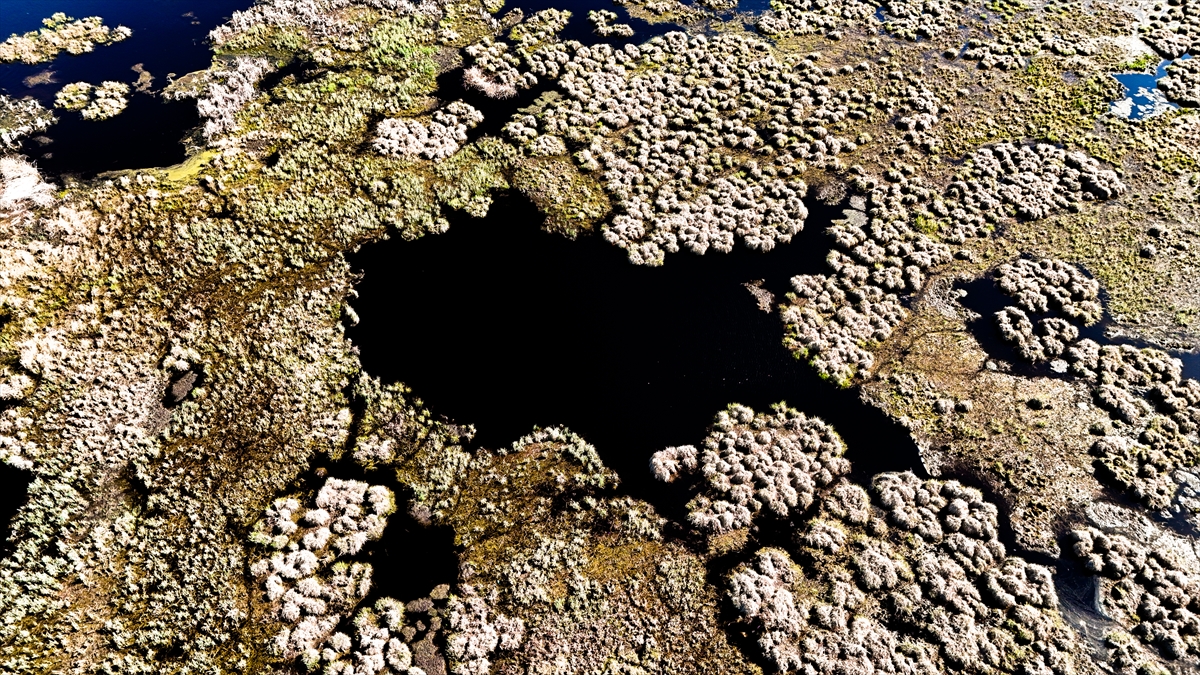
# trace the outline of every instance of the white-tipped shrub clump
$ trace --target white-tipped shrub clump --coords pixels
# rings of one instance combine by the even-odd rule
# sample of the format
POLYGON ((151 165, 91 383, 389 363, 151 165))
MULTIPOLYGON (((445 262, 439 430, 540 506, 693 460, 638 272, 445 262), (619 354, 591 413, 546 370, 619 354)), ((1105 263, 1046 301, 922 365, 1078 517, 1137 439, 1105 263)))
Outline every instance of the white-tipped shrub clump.
POLYGON ((464 597, 453 599, 449 605, 450 631, 447 641, 447 649, 452 675, 487 675, 490 671, 490 657, 497 650, 511 651, 520 646, 525 630, 524 622, 519 618, 510 618, 501 614, 494 614, 483 598, 479 597, 469 585, 462 588, 464 597))
POLYGON ((56 107, 74 111, 80 111, 87 106, 91 99, 91 92, 95 87, 88 82, 76 82, 64 86, 60 91, 56 93, 55 102, 56 107))
POLYGON ((21 35, 13 35, 0 44, 0 63, 22 62, 28 64, 34 64, 51 60, 63 51, 76 55, 92 51, 96 45, 104 45, 119 42, 129 37, 133 32, 123 25, 112 29, 103 25, 103 19, 94 16, 76 20, 59 11, 43 21, 44 28, 21 35))
POLYGON ((353 610, 370 589, 372 569, 369 564, 343 562, 338 559, 360 553, 367 542, 381 537, 389 515, 395 511, 394 497, 389 489, 358 481, 329 478, 317 494, 311 507, 305 508, 293 497, 277 498, 256 527, 250 540, 279 551, 253 564, 250 570, 261 582, 275 615, 285 626, 274 640, 275 649, 286 659, 299 658, 312 669, 322 662, 334 662, 349 649, 349 638, 335 631, 343 617, 353 610))
POLYGON ((1188 59, 1174 62, 1167 66, 1167 76, 1157 80, 1157 87, 1162 90, 1168 99, 1187 107, 1200 107, 1200 63, 1193 59, 1188 59))
POLYGON ((65 85, 55 96, 55 107, 80 112, 83 119, 96 120, 108 119, 121 113, 127 107, 130 85, 114 81, 104 81, 99 87, 86 82, 78 82, 65 85))
POLYGON ((875 364, 870 345, 887 339, 906 314, 899 296, 921 290, 927 269, 951 260, 948 247, 905 225, 903 218, 909 214, 904 204, 913 196, 922 197, 929 191, 899 172, 895 172, 896 183, 875 188, 866 203, 872 218, 860 210, 847 209, 845 219, 835 221, 828 231, 838 246, 826 258, 835 274, 799 275, 791 280, 793 291, 781 313, 786 328, 785 345, 806 357, 822 376, 843 384, 875 364))
POLYGON ((88 105, 80 111, 82 118, 92 120, 102 120, 111 118, 121 113, 126 107, 128 102, 127 97, 130 91, 130 86, 124 83, 112 81, 106 81, 91 91, 92 97, 88 105))
POLYGON ((634 264, 662 265, 666 254, 685 249, 698 254, 713 250, 727 253, 739 239, 750 248, 766 251, 791 240, 802 228, 808 212, 803 200, 808 187, 797 176, 811 166, 833 166, 840 154, 855 149, 855 144, 830 132, 829 126, 847 117, 855 98, 864 99, 854 88, 831 90, 828 77, 836 71, 817 66, 814 58, 776 59, 764 41, 745 35, 692 36, 673 31, 639 46, 584 45, 571 41, 540 46, 525 57, 530 73, 555 82, 563 97, 548 99, 538 112, 521 116, 520 125, 509 128, 511 138, 532 149, 543 134, 560 139, 580 168, 599 177, 615 206, 615 215, 602 233, 607 241, 625 249, 634 264))
POLYGON ((1200 660, 1200 571, 1191 541, 1163 530, 1150 522, 1138 522, 1132 513, 1113 506, 1112 511, 1124 513, 1119 520, 1104 517, 1105 527, 1084 526, 1074 530, 1067 536, 1071 551, 1085 572, 1097 576, 1096 608, 1151 649, 1149 655, 1129 649, 1114 649, 1108 656, 1112 665, 1120 670, 1142 665, 1143 659, 1152 663, 1155 655, 1183 669, 1194 667, 1200 660))
POLYGON ((1028 361, 1036 363, 1062 357, 1069 344, 1078 338, 1079 333, 1078 328, 1063 319, 1047 318, 1038 320, 1036 326, 1020 308, 1009 306, 995 314, 996 323, 1002 337, 1007 341, 1013 343, 1021 357, 1028 361))
POLYGON ((651 466, 658 480, 673 481, 680 475, 700 473, 701 490, 689 506, 689 523, 711 534, 747 527, 764 510, 782 519, 807 510, 817 497, 818 491, 831 486, 837 477, 849 473, 850 463, 842 457, 844 446, 837 434, 820 419, 808 417, 781 404, 774 407, 772 413, 757 414, 746 406, 735 404, 719 413, 698 457, 696 449, 691 446, 664 449, 652 457, 651 466))
POLYGON ((26 160, 18 156, 0 157, 0 213, 19 211, 31 206, 46 207, 55 203, 55 185, 44 182, 36 168, 26 160))
POLYGON ((1200 3, 1195 0, 1179 0, 1173 3, 1156 4, 1147 11, 1148 17, 1138 25, 1143 39, 1160 54, 1169 59, 1176 59, 1187 53, 1200 53, 1200 3))
POLYGON ((961 242, 972 236, 985 236, 1006 218, 1015 217, 1026 220, 1038 220, 1063 210, 1077 210, 1082 202, 1116 198, 1126 191, 1126 186, 1113 171, 1102 167, 1098 161, 1080 152, 1070 152, 1048 144, 1018 145, 1006 142, 978 150, 968 159, 967 166, 948 187, 943 198, 931 206, 935 214, 950 221, 949 228, 944 228, 943 236, 951 241, 961 242))
POLYGON ((785 550, 765 548, 756 553, 752 562, 740 566, 730 577, 728 594, 732 604, 744 620, 751 622, 759 627, 758 644, 765 656, 783 670, 792 664, 800 664, 799 644, 806 622, 797 606, 791 588, 801 574, 785 550))
POLYGON ((1192 508, 1180 502, 1179 483, 1189 480, 1178 471, 1194 466, 1200 458, 1200 451, 1194 439, 1200 428, 1200 382, 1182 377, 1182 361, 1160 350, 1122 345, 1099 345, 1088 338, 1071 344, 1065 355, 1071 373, 1088 381, 1092 387, 1093 401, 1114 419, 1114 428, 1106 428, 1092 447, 1097 477, 1157 511, 1181 513, 1194 521, 1196 517, 1192 508))
MULTIPOLYGON (((851 166, 852 187, 867 194, 863 210, 851 209, 828 230, 839 246, 827 258, 835 274, 803 275, 792 278, 793 292, 781 313, 786 327, 785 344, 808 359, 821 375, 844 384, 874 365, 871 345, 886 339, 904 317, 899 295, 920 291, 928 269, 951 260, 950 248, 943 242, 964 243, 968 237, 987 237, 997 226, 1016 218, 1041 219, 1061 209, 1078 209, 1082 203, 1119 196, 1127 189, 1115 173, 1088 156, 1047 145, 1023 146, 1005 143, 973 152, 965 168, 940 197, 917 177, 915 167, 896 162, 881 180, 851 166), (942 241, 936 242, 913 227, 920 218, 937 223, 942 241)), ((1063 311, 1089 321, 1100 312, 1087 279, 1051 264, 1038 284, 1039 292, 1055 296, 1046 302, 1063 303, 1063 311), (1064 274, 1068 277, 1061 288, 1050 287, 1064 274)), ((1057 320, 1041 325, 1039 335, 1020 326, 1011 334, 1029 342, 1028 353, 1041 359, 1075 337, 1072 326, 1057 320)), ((902 124, 914 128, 927 124, 916 120, 931 104, 921 92, 913 91, 913 102, 914 120, 902 124)), ((1010 324, 1021 319, 1013 314, 1004 318, 1010 324)))
POLYGON ((443 159, 457 152, 461 145, 467 141, 467 131, 483 121, 483 115, 473 107, 460 101, 456 101, 435 112, 427 123, 414 119, 386 119, 379 124, 373 146, 378 153, 392 156, 431 159, 443 159))
POLYGON ((835 3, 818 0, 787 0, 772 5, 773 11, 758 18, 757 27, 760 32, 776 39, 815 34, 823 34, 833 38, 839 38, 842 31, 851 26, 868 24, 875 21, 874 16, 879 6, 858 0, 835 3))
POLYGON ((197 103, 197 111, 206 119, 203 130, 206 139, 211 141, 236 129, 238 125, 237 116, 248 103, 258 97, 260 93, 257 86, 263 77, 275 69, 267 57, 255 56, 239 56, 223 61, 223 67, 213 73, 197 103))
POLYGON ((1064 675, 1074 672, 1078 650, 1075 636, 1062 624, 1051 570, 1008 555, 998 538, 998 510, 977 491, 954 481, 923 480, 910 473, 883 473, 874 478, 870 496, 861 488, 842 481, 798 535, 792 549, 763 548, 728 577, 727 596, 756 639, 760 653, 781 672, 816 673, 870 672, 928 674, 944 672, 1053 673, 1064 675))
POLYGON ((1028 312, 1042 314, 1055 310, 1081 322, 1085 326, 1098 322, 1102 315, 1102 308, 1099 302, 1099 282, 1087 276, 1075 266, 1056 259, 1020 259, 1012 263, 1007 263, 998 267, 995 273, 998 286, 1007 294, 1014 297, 1020 307, 1028 312))
POLYGON ((0 93, 0 147, 12 150, 18 149, 23 139, 36 133, 46 130, 57 121, 56 117, 33 98, 28 98, 19 100, 0 93))
POLYGON ((608 10, 588 11, 588 20, 592 24, 594 33, 599 36, 605 38, 613 36, 627 38, 633 36, 634 32, 633 28, 627 24, 613 23, 618 20, 618 15, 614 12, 608 10))
MULTIPOLYGON (((1179 501, 1179 484, 1190 479, 1177 473, 1200 460, 1195 434, 1200 430, 1200 383, 1182 377, 1182 361, 1160 350, 1123 345, 1100 345, 1090 339, 1079 340, 1079 328, 1069 320, 1051 317, 1034 321, 1018 306, 1008 306, 994 315, 1002 337, 1014 345, 1020 358, 1035 363, 1054 359, 1062 366, 1056 370, 1084 379, 1090 384, 1095 405, 1108 412, 1117 428, 1098 429, 1103 436, 1091 447, 1097 477, 1157 511, 1167 513, 1173 510, 1194 519, 1193 509, 1179 501)), ((1097 299, 1098 283, 1083 276, 1077 269, 1060 261, 1020 261, 997 270, 1002 289, 1015 296, 1021 306, 1040 313, 1054 308, 1081 322, 1098 320, 1102 311, 1097 299)))
POLYGON ((424 675, 424 671, 413 664, 413 650, 403 639, 405 624, 405 606, 397 600, 385 597, 377 601, 373 607, 360 610, 352 621, 354 637, 345 632, 335 632, 328 637, 319 653, 307 652, 302 657, 302 663, 311 672, 323 667, 322 672, 340 675, 424 675))
POLYGON ((528 89, 537 84, 537 78, 530 72, 521 73, 518 69, 521 63, 520 58, 508 52, 509 44, 502 42, 496 42, 490 37, 485 37, 481 42, 466 47, 464 51, 473 59, 473 65, 464 70, 463 81, 466 87, 475 89, 489 97, 501 99, 514 97, 520 90, 528 89))

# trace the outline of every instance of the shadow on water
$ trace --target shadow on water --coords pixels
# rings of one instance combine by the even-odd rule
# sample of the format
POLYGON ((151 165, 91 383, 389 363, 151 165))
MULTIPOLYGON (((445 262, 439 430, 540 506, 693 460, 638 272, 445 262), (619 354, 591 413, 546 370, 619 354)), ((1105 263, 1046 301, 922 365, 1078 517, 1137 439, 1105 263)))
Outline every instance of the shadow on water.
MULTIPOLYGON (((108 26, 126 25, 133 30, 132 37, 113 45, 96 47, 94 51, 74 57, 64 52, 48 63, 29 65, 21 63, 0 64, 0 92, 20 99, 30 95, 51 110, 56 93, 67 83, 84 81, 96 84, 110 79, 133 85, 139 75, 131 69, 138 63, 154 77, 152 88, 157 91, 166 84, 168 74, 180 75, 207 67, 212 56, 205 36, 235 11, 253 4, 250 0, 216 0, 200 4, 192 0, 168 0, 152 3, 129 0, 67 0, 53 5, 0 0, 0 39, 40 28, 42 19, 59 10, 75 18, 100 15, 108 26), (27 79, 51 70, 53 82, 26 84, 27 79)), ((162 166, 183 162, 185 155, 181 139, 200 122, 193 101, 167 102, 153 94, 131 92, 128 109, 116 117, 105 121, 84 121, 77 112, 55 110, 60 121, 42 134, 43 142, 27 138, 22 150, 37 162, 40 169, 51 175, 71 174, 91 176, 104 171, 162 166)))
POLYGON ((760 311, 743 283, 761 279, 779 300, 794 274, 823 271, 828 242, 820 231, 837 210, 815 207, 804 234, 766 255, 738 246, 731 254, 671 254, 661 269, 631 265, 622 251, 592 235, 573 242, 539 230, 542 218, 527 200, 511 195, 497 201, 487 219, 452 218, 450 232, 410 242, 395 239, 365 247, 350 262, 364 273, 355 307, 362 321, 348 333, 360 349, 365 371, 388 382, 404 381, 438 413, 478 427, 476 442, 491 447, 507 445, 537 426, 565 425, 595 445, 608 466, 617 471, 630 494, 660 505, 669 491, 652 480, 647 465, 650 454, 665 446, 700 442, 715 413, 736 401, 763 411, 778 400, 830 421, 846 439, 851 459, 861 471, 921 469, 917 450, 904 429, 873 407, 860 402, 857 392, 833 387, 782 347, 783 330, 777 314, 760 311))

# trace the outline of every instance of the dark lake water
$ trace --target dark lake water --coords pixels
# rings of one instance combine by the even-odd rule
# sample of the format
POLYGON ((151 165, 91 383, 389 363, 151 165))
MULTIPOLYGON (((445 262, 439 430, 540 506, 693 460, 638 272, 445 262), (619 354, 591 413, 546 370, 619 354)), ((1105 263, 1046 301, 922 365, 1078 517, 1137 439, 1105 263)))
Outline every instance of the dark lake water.
POLYGON ((793 274, 823 271, 830 242, 820 230, 838 210, 814 207, 807 229, 796 240, 765 255, 739 246, 730 254, 673 254, 660 269, 631 265, 622 251, 592 235, 573 242, 538 230, 542 218, 527 201, 509 196, 498 201, 487 219, 454 218, 449 232, 408 243, 397 239, 364 247, 351 261, 364 275, 353 304, 362 321, 348 333, 360 350, 365 371, 389 381, 404 381, 439 414, 478 426, 477 443, 492 447, 507 445, 536 426, 566 425, 593 444, 634 495, 654 501, 664 489, 649 477, 649 455, 666 446, 700 442, 715 413, 734 401, 762 410, 779 401, 828 420, 845 437, 855 466, 869 471, 920 469, 915 447, 904 430, 873 407, 860 403, 857 392, 833 387, 782 346, 783 328, 777 313, 761 312, 743 283, 761 279, 780 301, 793 274))
MULTIPOLYGON (((131 69, 139 63, 154 76, 152 86, 156 92, 167 83, 167 74, 180 75, 207 67, 212 57, 206 41, 207 33, 226 19, 233 11, 249 6, 249 0, 159 0, 155 2, 128 0, 72 0, 55 3, 0 0, 0 39, 40 28, 42 19, 59 10, 77 19, 100 15, 108 26, 126 25, 134 31, 126 40, 75 57, 64 52, 52 61, 36 65, 0 64, 0 92, 19 98, 32 96, 48 109, 53 109, 54 96, 65 84, 81 81, 97 84, 108 79, 133 84, 139 75, 131 69), (54 82, 27 87, 25 79, 52 70, 54 82)), ((46 174, 72 173, 87 177, 103 171, 172 165, 184 160, 184 147, 179 141, 200 122, 193 101, 168 102, 151 93, 132 92, 126 110, 110 120, 86 121, 76 112, 56 110, 59 121, 42 135, 53 142, 45 145, 27 138, 23 149, 46 174)))

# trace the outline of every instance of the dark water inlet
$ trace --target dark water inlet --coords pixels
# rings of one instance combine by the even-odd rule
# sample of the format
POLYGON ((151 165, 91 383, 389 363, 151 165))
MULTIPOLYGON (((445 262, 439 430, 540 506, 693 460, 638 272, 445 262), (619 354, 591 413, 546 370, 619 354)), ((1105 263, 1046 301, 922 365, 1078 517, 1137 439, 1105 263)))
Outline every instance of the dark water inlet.
POLYGON ((0 493, 0 553, 8 553, 8 540, 11 533, 12 521, 20 508, 26 502, 29 486, 33 479, 33 474, 5 463, 0 463, 0 485, 3 489, 0 493))
POLYGON ((661 269, 631 265, 623 251, 590 235, 573 242, 538 230, 542 217, 528 201, 512 195, 498 200, 487 219, 453 217, 449 232, 408 243, 397 239, 364 247, 350 262, 365 274, 353 304, 362 321, 348 333, 360 350, 365 371, 386 381, 405 381, 437 413, 478 427, 477 443, 490 447, 506 446, 536 426, 565 425, 595 445, 608 466, 617 471, 630 494, 660 504, 667 490, 651 478, 647 465, 650 454, 666 446, 701 442, 714 415, 733 401, 764 411, 779 400, 832 423, 847 441, 850 459, 859 471, 921 469, 918 453, 906 431, 875 408, 861 402, 856 391, 837 389, 782 347, 783 330, 777 313, 762 313, 743 283, 761 279, 780 301, 794 274, 826 271, 824 259, 831 244, 821 231, 838 210, 815 206, 804 234, 765 255, 739 246, 730 254, 670 254, 661 269))

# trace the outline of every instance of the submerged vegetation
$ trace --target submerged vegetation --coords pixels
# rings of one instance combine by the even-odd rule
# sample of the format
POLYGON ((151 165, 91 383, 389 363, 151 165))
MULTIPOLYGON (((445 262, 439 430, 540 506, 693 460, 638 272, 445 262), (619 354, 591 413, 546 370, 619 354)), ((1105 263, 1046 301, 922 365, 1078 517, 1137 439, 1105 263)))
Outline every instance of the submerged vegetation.
MULTIPOLYGON (((633 28, 610 9, 520 11, 489 0, 269 0, 240 11, 211 33, 212 66, 171 80, 162 96, 194 100, 201 119, 183 165, 49 180, 17 152, 55 118, 33 100, 0 99, 0 438, 0 458, 30 481, 0 563, 0 658, 9 672, 648 673, 1155 673, 1198 666, 1195 541, 1200 387, 1171 351, 1196 346, 1198 117, 1186 107, 1134 122, 1108 113, 1121 88, 1107 73, 1193 50, 1195 3, 1157 4, 1143 20, 1122 3, 1064 4, 774 1, 768 14, 731 14, 729 3, 626 2, 629 17, 694 25, 635 43, 633 28), (770 413, 730 404, 698 445, 669 446, 644 469, 670 485, 653 505, 631 496, 595 446, 563 427, 538 428, 508 446, 479 447, 469 420, 446 420, 403 384, 375 380, 344 333, 357 319, 351 252, 392 235, 408 241, 445 232, 456 213, 484 218, 501 190, 525 194, 557 237, 597 236, 648 268, 690 255, 812 247, 827 268, 795 270, 782 302, 757 279, 747 300, 780 317, 784 348, 901 422, 921 450, 917 473, 874 473, 870 458, 896 449, 848 446, 828 423, 780 403, 770 413), (420 543, 428 532, 445 532, 458 564, 402 590, 392 583, 433 553, 420 543), (971 302, 977 283, 996 291, 1002 303, 982 317, 971 302), (561 38, 573 21, 591 24, 595 44, 561 38), (1070 595, 1096 575, 1095 602, 1070 595), (815 223, 816 201, 843 217, 815 223)), ((126 38, 129 30, 55 15, 44 29, 0 44, 0 60, 36 62, 126 38)), ((125 109, 128 84, 66 84, 55 103, 99 122, 125 109)), ((1195 60, 1178 60, 1159 84, 1169 99, 1193 106, 1195 60)), ((399 330, 422 330, 402 301, 423 288, 396 288, 399 330)))

